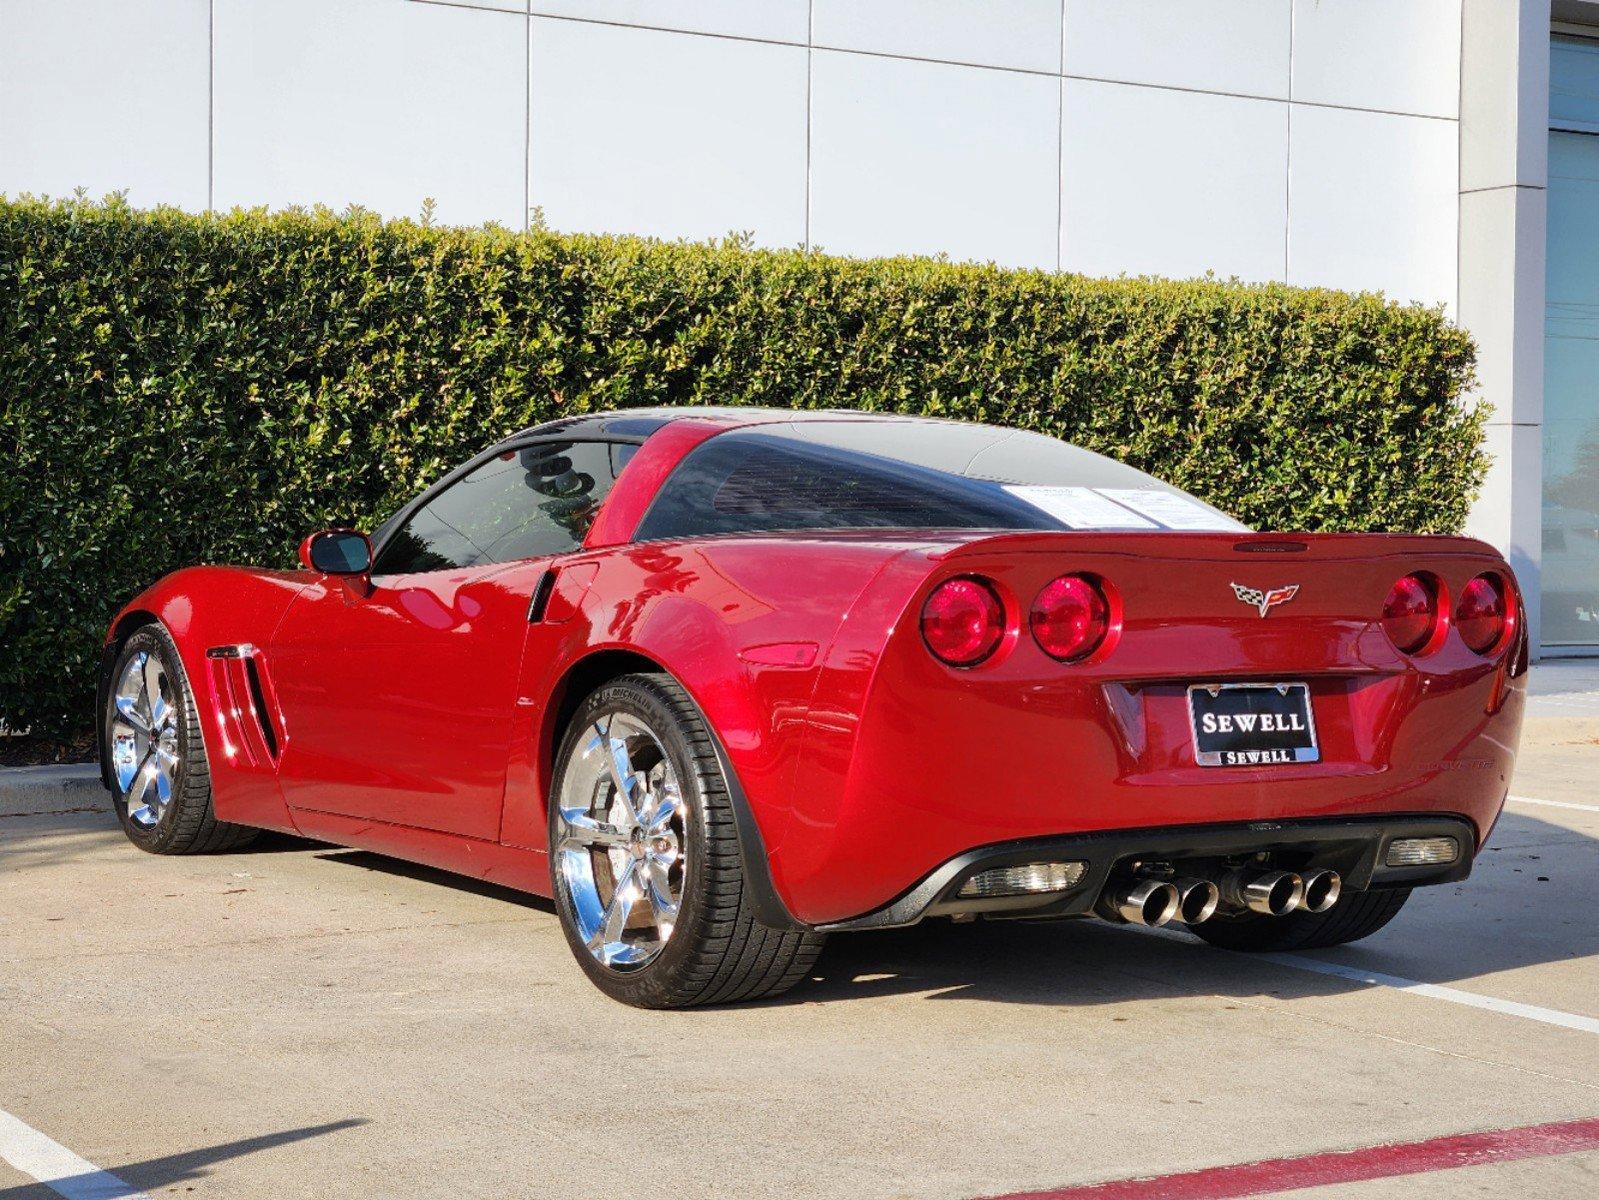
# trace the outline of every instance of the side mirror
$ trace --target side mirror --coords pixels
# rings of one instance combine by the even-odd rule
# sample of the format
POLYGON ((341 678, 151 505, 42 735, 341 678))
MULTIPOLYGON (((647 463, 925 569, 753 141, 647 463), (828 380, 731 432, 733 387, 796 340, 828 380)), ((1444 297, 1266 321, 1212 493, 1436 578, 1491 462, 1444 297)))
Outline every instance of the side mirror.
POLYGON ((308 569, 325 574, 341 576, 364 576, 371 571, 373 554, 370 541, 364 533, 347 529, 334 529, 315 532, 304 539, 299 548, 299 560, 308 569))

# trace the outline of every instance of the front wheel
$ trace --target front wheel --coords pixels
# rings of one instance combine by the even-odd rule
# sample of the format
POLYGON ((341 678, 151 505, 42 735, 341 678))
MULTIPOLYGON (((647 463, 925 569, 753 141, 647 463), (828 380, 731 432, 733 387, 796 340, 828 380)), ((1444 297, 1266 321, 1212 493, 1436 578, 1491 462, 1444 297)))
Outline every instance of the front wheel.
POLYGON ((548 815, 552 885, 560 920, 572 952, 589 978, 611 998, 644 1008, 671 1008, 749 1000, 782 993, 806 976, 823 944, 824 935, 767 929, 749 911, 731 800, 703 717, 682 687, 665 674, 627 675, 597 689, 578 708, 559 747, 548 815))
POLYGON ((1377 932, 1396 916, 1412 892, 1408 887, 1357 892, 1347 891, 1331 909, 1321 913, 1299 911, 1283 916, 1250 915, 1215 919, 1191 927, 1191 931, 1209 943, 1225 949, 1248 952, 1278 952, 1323 948, 1349 943, 1377 932))
POLYGON ((116 812, 129 840, 140 849, 157 854, 205 853, 237 848, 257 837, 257 829, 217 821, 213 810, 209 770, 195 702, 174 642, 161 625, 139 627, 124 643, 115 661, 103 719, 116 812))

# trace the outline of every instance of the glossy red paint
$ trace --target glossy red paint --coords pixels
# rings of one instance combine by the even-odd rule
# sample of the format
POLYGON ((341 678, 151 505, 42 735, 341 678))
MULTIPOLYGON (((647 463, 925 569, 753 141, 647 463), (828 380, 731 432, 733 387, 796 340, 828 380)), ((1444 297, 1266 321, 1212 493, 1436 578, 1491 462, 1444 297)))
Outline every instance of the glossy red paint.
POLYGON ((653 666, 677 677, 717 731, 761 835, 777 896, 796 919, 816 924, 853 918, 888 903, 955 854, 1005 840, 1088 831, 1298 817, 1433 812, 1464 815, 1485 835, 1506 792, 1522 711, 1520 604, 1508 602, 1510 630, 1488 656, 1470 650, 1443 609, 1441 634, 1414 656, 1402 653, 1383 630, 1383 603, 1397 578, 1426 571, 1453 597, 1481 573, 1514 578, 1488 546, 1462 538, 1141 533, 855 533, 743 536, 638 544, 628 540, 663 480, 691 448, 740 422, 721 416, 675 420, 650 437, 623 471, 580 550, 550 559, 377 579, 204 567, 171 575, 135 600, 113 626, 113 642, 133 620, 160 619, 174 636, 199 700, 220 817, 361 846, 547 894, 545 801, 563 701, 596 666, 653 666), (1322 761, 1252 769, 1196 766, 1184 694, 1190 681, 1303 681, 1310 687, 1322 761), (918 618, 932 590, 955 576, 984 579, 1006 610, 998 646, 974 667, 952 668, 928 653, 918 618), (1070 663, 1049 656, 1028 629, 1030 605, 1064 574, 1095 581, 1108 599, 1097 646, 1070 663), (1238 599, 1233 585, 1299 591, 1266 614, 1238 599), (528 621, 529 602, 547 572, 554 573, 542 619, 528 621), (235 658, 207 658, 208 649, 248 646, 235 658))
POLYGON ((672 422, 651 436, 623 470, 610 497, 585 538, 585 548, 590 549, 622 544, 629 540, 665 479, 689 451, 716 434, 740 424, 725 418, 688 417, 672 422))

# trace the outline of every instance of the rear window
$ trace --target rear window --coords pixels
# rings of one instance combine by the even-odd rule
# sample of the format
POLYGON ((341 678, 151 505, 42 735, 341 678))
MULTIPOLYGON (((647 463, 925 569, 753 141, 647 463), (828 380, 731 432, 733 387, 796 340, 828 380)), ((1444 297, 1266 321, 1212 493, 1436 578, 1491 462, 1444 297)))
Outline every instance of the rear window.
POLYGON ((906 529, 967 528, 1011 530, 1111 529, 1244 530, 1244 526, 1180 491, 1121 463, 1043 435, 949 422, 877 422, 857 421, 803 421, 734 431, 713 437, 689 454, 663 486, 635 535, 638 541, 746 532, 873 528, 906 529))

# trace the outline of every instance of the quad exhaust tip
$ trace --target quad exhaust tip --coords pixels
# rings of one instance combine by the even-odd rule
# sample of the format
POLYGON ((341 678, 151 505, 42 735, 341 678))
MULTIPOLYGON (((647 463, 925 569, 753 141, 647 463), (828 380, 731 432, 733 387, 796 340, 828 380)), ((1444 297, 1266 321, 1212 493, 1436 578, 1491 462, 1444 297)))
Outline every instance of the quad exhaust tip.
POLYGON ((1244 908, 1261 915, 1284 916, 1297 910, 1305 899, 1305 881, 1299 874, 1282 871, 1235 871, 1226 876, 1221 889, 1223 898, 1232 906, 1244 908))
POLYGON ((1324 913, 1333 908, 1339 900, 1342 885, 1339 873, 1329 870, 1311 870, 1304 875, 1302 905, 1305 910, 1312 913, 1324 913))
POLYGON ((1178 919, 1186 925, 1196 925, 1210 919, 1216 912, 1221 900, 1220 889, 1216 883, 1206 879, 1193 877, 1177 879, 1174 884, 1179 894, 1179 908, 1178 919))
POLYGON ((1156 927, 1166 925, 1178 915, 1182 903, 1178 888, 1173 883, 1151 879, 1139 879, 1118 888, 1110 898, 1110 907, 1115 916, 1128 923, 1156 927))
POLYGON ((1334 908, 1341 894, 1342 880, 1338 872, 1317 868, 1302 874, 1287 871, 1241 869, 1230 872, 1217 881, 1199 877, 1182 877, 1169 881, 1153 878, 1135 878, 1116 887, 1100 900, 1101 915, 1128 923, 1156 927, 1175 921, 1194 926, 1212 918, 1225 902, 1230 911, 1241 909, 1262 915, 1281 917, 1300 910, 1321 914, 1334 908))

